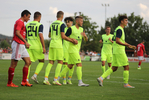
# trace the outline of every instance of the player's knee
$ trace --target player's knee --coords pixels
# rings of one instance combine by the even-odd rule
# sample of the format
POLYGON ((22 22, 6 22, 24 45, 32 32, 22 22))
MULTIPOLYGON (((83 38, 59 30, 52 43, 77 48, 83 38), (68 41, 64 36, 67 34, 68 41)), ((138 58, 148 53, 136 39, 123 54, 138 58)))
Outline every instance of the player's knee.
POLYGON ((31 61, 29 60, 24 63, 28 66, 30 66, 31 65, 31 61))

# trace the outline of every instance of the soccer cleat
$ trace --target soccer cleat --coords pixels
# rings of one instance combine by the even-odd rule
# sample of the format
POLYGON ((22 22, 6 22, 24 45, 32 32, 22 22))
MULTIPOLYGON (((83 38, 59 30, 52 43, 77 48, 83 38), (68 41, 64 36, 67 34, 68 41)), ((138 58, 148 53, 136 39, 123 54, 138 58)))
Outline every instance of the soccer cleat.
POLYGON ((71 80, 67 80, 67 84, 72 84, 71 80))
POLYGON ((12 84, 7 84, 7 87, 18 87, 20 86, 13 84, 15 83, 10 83, 12 84))
POLYGON ((48 80, 44 80, 43 83, 45 85, 51 85, 49 81, 48 80))
POLYGON ((63 84, 59 83, 59 81, 53 81, 53 85, 60 85, 61 86, 63 84))
POLYGON ((97 80, 99 84, 99 86, 103 86, 103 81, 100 77, 98 78, 97 79, 97 80))
POLYGON ((78 86, 83 86, 81 87, 85 86, 83 87, 88 87, 89 85, 90 84, 80 83, 79 82, 78 86))
POLYGON ((27 82, 21 82, 21 86, 23 86, 32 87, 33 85, 26 81, 27 82))
POLYGON ((125 88, 136 88, 132 86, 128 84, 124 85, 125 88))
POLYGON ((110 79, 110 75, 109 76, 108 74, 107 79, 110 79))
POLYGON ((31 78, 34 82, 38 84, 39 83, 37 79, 37 77, 36 79, 33 75, 31 78))
POLYGON ((66 85, 66 80, 63 80, 63 85, 66 85))
POLYGON ((141 67, 138 67, 139 70, 141 70, 141 67))

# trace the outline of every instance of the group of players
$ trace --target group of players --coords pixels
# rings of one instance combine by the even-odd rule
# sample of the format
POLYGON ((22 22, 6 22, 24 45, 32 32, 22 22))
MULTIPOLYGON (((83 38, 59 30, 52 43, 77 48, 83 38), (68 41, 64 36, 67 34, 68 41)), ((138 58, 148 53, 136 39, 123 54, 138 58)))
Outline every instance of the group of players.
MULTIPOLYGON (((53 22, 50 26, 49 33, 49 38, 51 38, 50 44, 49 47, 49 62, 46 68, 45 73, 45 78, 43 82, 43 84, 47 85, 51 85, 49 81, 48 82, 48 77, 55 60, 59 61, 55 70, 55 74, 54 79, 52 83, 55 85, 62 85, 59 81, 60 77, 63 77, 63 84, 72 84, 71 80, 74 69, 74 65, 78 66, 77 67, 76 72, 77 72, 78 82, 78 86, 89 86, 89 84, 87 84, 83 83, 82 78, 82 65, 79 53, 80 48, 82 40, 83 37, 86 42, 88 39, 86 35, 81 26, 83 25, 83 17, 81 16, 76 16, 75 19, 75 25, 72 26, 73 22, 73 18, 71 17, 66 17, 64 20, 67 26, 67 27, 64 26, 66 25, 62 22, 64 14, 62 11, 58 11, 57 14, 57 20, 53 22), (69 70, 68 80, 66 82, 66 74, 69 70)), ((29 77, 31 62, 36 62, 34 61, 39 60, 39 64, 37 66, 34 74, 31 78, 35 83, 39 83, 37 80, 37 76, 41 70, 44 64, 44 53, 46 52, 43 35, 43 26, 40 22, 41 18, 41 13, 39 12, 35 12, 34 15, 34 20, 26 24, 26 26, 25 27, 24 22, 28 22, 30 18, 31 14, 28 10, 24 10, 21 14, 21 18, 17 20, 14 26, 14 33, 12 45, 11 44, 12 49, 12 53, 11 62, 10 66, 8 70, 8 81, 7 86, 10 87, 18 87, 18 85, 16 85, 12 82, 14 74, 15 67, 16 67, 18 62, 21 58, 24 60, 25 64, 23 68, 23 78, 21 84, 23 86, 27 86, 31 88, 32 84, 30 84, 28 79, 29 77)), ((123 76, 124 78, 124 87, 130 88, 134 88, 135 87, 129 85, 128 83, 129 75, 129 66, 128 59, 125 52, 125 45, 129 48, 136 49, 136 47, 129 44, 125 42, 125 38, 124 27, 127 26, 128 20, 127 21, 127 16, 124 15, 119 17, 120 26, 119 26, 115 29, 114 36, 110 34, 110 27, 106 27, 106 34, 102 36, 102 40, 99 41, 103 43, 103 45, 101 58, 102 62, 102 67, 103 75, 100 76, 97 80, 100 86, 103 86, 103 81, 106 77, 110 78, 110 74, 118 69, 118 67, 123 66, 124 68, 123 76), (109 67, 109 68, 106 72, 105 70, 105 61, 107 60, 109 67), (113 48, 113 54, 112 51, 112 46, 113 48)))

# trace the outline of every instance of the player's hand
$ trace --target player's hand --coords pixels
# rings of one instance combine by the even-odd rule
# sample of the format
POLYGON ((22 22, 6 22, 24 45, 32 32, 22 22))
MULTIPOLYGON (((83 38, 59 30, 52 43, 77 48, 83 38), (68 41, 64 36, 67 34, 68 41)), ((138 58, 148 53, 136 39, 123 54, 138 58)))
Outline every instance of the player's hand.
POLYGON ((26 41, 25 46, 28 50, 31 45, 27 42, 26 41))
POLYGON ((43 54, 47 53, 46 52, 46 49, 44 47, 43 49, 43 54))
POLYGON ((101 43, 102 43, 102 40, 98 41, 101 43))
POLYGON ((85 32, 82 32, 81 34, 84 38, 86 36, 85 32))
POLYGON ((136 46, 130 45, 128 47, 135 50, 136 48, 136 46))
POLYGON ((73 44, 78 44, 78 41, 75 39, 73 39, 73 44))

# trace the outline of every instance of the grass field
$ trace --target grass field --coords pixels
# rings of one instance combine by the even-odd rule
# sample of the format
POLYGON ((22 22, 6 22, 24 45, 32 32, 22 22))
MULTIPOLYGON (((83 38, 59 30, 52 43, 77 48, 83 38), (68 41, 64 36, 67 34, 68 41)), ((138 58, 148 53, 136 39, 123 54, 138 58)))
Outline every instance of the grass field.
MULTIPOLYGON (((20 61, 17 66, 15 70, 15 73, 13 81, 16 85, 20 86, 18 88, 6 87, 8 74, 8 68, 10 65, 10 60, 0 60, 0 100, 149 100, 149 63, 142 63, 142 68, 141 70, 137 70, 137 63, 130 63, 130 75, 129 84, 130 84, 136 87, 133 89, 124 88, 123 85, 123 67, 121 67, 115 72, 111 74, 111 79, 107 80, 106 78, 104 81, 104 86, 100 88, 96 80, 102 73, 101 68, 101 62, 82 62, 83 66, 83 79, 84 83, 87 83, 91 85, 88 87, 79 87, 77 86, 78 82, 77 80, 76 71, 75 70, 72 79, 73 85, 68 85, 56 86, 50 85, 52 86, 43 85, 42 83, 44 79, 44 72, 48 61, 46 61, 44 66, 38 77, 39 84, 36 84, 30 79, 30 83, 32 83, 34 87, 22 87, 20 84, 22 79, 22 70, 24 63, 23 61, 20 61)), ((51 68, 51 72, 49 76, 49 80, 52 84, 53 76, 54 78, 55 65, 51 68)), ((30 77, 34 74, 35 69, 38 62, 34 62, 36 63, 32 63, 30 77)), ((62 79, 59 81, 62 82, 62 79)))

